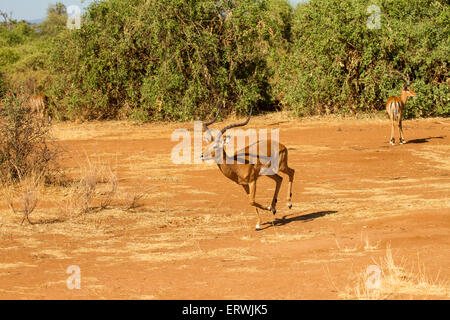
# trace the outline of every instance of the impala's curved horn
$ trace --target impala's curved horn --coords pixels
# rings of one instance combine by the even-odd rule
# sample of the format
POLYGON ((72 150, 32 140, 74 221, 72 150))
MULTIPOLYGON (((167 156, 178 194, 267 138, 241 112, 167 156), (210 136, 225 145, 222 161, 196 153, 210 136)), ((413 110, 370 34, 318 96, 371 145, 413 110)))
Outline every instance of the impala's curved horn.
POLYGON ((221 130, 221 134, 223 135, 226 131, 232 128, 239 127, 247 125, 250 120, 252 114, 253 106, 252 106, 249 113, 247 120, 245 122, 236 124, 232 124, 225 127, 221 130))
POLYGON ((393 72, 397 73, 405 80, 406 86, 410 86, 410 82, 409 75, 407 78, 404 74, 397 70, 393 70, 387 74, 389 74, 391 77, 392 75, 392 73, 390 73, 393 72))
POLYGON ((214 123, 217 119, 220 113, 221 109, 220 105, 217 110, 216 116, 210 121, 206 123, 203 123, 203 127, 205 131, 208 130, 208 126, 214 123))
POLYGON ((410 79, 409 74, 407 78, 405 78, 405 82, 406 81, 408 88, 410 85, 410 79))
POLYGON ((409 75, 407 78, 403 73, 399 72, 399 73, 403 78, 405 80, 406 86, 410 86, 410 84, 409 75))

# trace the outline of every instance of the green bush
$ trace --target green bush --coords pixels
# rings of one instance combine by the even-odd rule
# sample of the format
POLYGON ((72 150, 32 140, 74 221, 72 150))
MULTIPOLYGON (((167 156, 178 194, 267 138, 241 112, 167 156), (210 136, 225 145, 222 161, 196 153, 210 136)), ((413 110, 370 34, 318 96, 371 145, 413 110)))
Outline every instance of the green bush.
POLYGON ((14 94, 21 92, 26 95, 32 94, 45 93, 45 92, 50 81, 48 48, 49 48, 48 38, 35 30, 27 24, 23 22, 16 23, 12 21, 11 26, 11 30, 3 26, 0 26, 0 43, 4 46, 0 46, 0 71, 2 75, 4 94, 8 92, 14 94), (22 40, 14 42, 9 41, 11 33, 16 35, 22 40))
POLYGON ((20 22, 18 23, 14 23, 11 30, 4 26, 0 26, 0 45, 4 47, 5 46, 16 46, 25 43, 28 39, 35 31, 25 22, 20 22))
POLYGON ((0 72, 0 99, 1 99, 6 95, 7 91, 7 86, 5 76, 3 72, 0 72))
POLYGON ((250 105, 269 103, 271 93, 268 81, 269 72, 266 63, 268 24, 263 23, 267 13, 267 2, 255 0, 227 1, 203 0, 195 1, 173 0, 107 0, 94 3, 89 7, 81 29, 74 31, 66 31, 55 41, 52 57, 53 70, 58 76, 51 88, 60 105, 68 107, 60 111, 65 117, 95 119, 115 118, 123 114, 142 120, 162 119, 167 120, 184 120, 206 116, 213 108, 226 102, 226 110, 241 113, 246 112, 250 105))
POLYGON ((42 29, 42 34, 46 36, 53 37, 57 35, 65 29, 67 20, 67 10, 65 4, 58 2, 54 4, 50 4, 47 9, 47 15, 45 20, 40 26, 41 31, 42 29))
POLYGON ((19 60, 20 58, 19 54, 14 49, 10 48, 0 48, 0 68, 8 66, 13 64, 19 60))
POLYGON ((0 70, 3 74, 3 90, 16 92, 23 87, 26 94, 44 93, 50 97, 50 108, 55 117, 61 119, 106 119, 129 118, 141 121, 163 120, 176 121, 203 118, 220 105, 226 104, 223 114, 231 113, 244 114, 252 104, 257 111, 274 110, 277 105, 292 110, 299 116, 314 114, 376 112, 384 109, 384 103, 389 96, 400 94, 404 80, 391 71, 397 70, 410 76, 412 87, 419 96, 407 102, 405 117, 449 116, 450 8, 447 0, 335 0, 302 2, 295 9, 285 0, 104 0, 93 2, 88 8, 79 31, 66 29, 67 12, 62 2, 48 7, 46 20, 35 30, 25 23, 13 22, 11 31, 0 24, 0 70), (366 11, 370 5, 378 5, 381 11, 381 29, 368 29, 367 24, 370 14, 366 11))
POLYGON ((398 70, 410 76, 413 88, 419 97, 408 102, 406 113, 406 117, 423 116, 449 116, 449 93, 448 88, 450 45, 449 41, 450 27, 448 1, 426 0, 388 0, 369 3, 364 0, 331 0, 327 1, 313 0, 298 6, 295 11, 292 25, 293 35, 292 53, 280 67, 283 76, 278 85, 286 92, 284 100, 298 115, 337 112, 369 112, 383 109, 385 100, 391 95, 399 95, 404 83, 404 79, 387 76, 391 70, 398 70), (367 9, 370 4, 378 4, 381 10, 381 29, 369 29, 366 24, 369 17, 367 9))

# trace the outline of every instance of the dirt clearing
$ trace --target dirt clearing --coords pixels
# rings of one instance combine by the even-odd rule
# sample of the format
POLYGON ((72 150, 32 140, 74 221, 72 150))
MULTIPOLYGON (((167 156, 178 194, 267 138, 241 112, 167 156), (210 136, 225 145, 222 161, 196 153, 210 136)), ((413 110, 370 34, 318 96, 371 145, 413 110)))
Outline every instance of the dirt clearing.
MULTIPOLYGON (((275 223, 268 212, 262 212, 263 231, 254 231, 256 218, 242 188, 224 177, 214 164, 177 165, 171 162, 171 150, 177 143, 170 140, 171 133, 178 128, 192 129, 194 123, 134 125, 124 122, 76 124, 57 124, 52 132, 66 151, 63 162, 68 178, 75 181, 88 172, 98 172, 96 192, 101 198, 92 199, 84 213, 74 213, 74 209, 82 200, 79 189, 66 185, 40 188, 38 206, 29 217, 33 224, 20 225, 22 216, 12 214, 6 202, 0 203, 0 299, 319 299, 386 298, 445 299, 450 298, 450 119, 404 120, 404 131, 408 144, 393 147, 388 144, 390 129, 388 120, 324 119, 293 120, 283 115, 253 117, 247 128, 280 129, 280 141, 289 148, 289 165, 296 170, 293 192, 293 209, 286 208, 287 179, 283 180, 275 223), (78 266, 81 273, 80 289, 69 290, 67 267, 78 266), (378 288, 372 289, 366 285, 374 274, 365 274, 369 266, 379 267, 378 288)), ((274 188, 273 180, 263 177, 258 181, 257 198, 261 204, 270 204, 274 188)))

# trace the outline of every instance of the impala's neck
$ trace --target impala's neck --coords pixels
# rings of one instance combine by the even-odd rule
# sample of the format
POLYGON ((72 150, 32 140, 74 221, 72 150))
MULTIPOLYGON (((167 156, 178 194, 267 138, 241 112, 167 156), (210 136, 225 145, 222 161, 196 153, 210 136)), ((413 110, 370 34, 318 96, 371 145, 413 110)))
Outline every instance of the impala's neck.
POLYGON ((401 94, 400 98, 403 104, 404 105, 405 105, 408 98, 408 93, 406 91, 402 91, 401 94))
POLYGON ((225 176, 230 178, 232 175, 233 174, 234 162, 231 162, 231 160, 227 155, 225 149, 223 149, 222 156, 222 161, 221 163, 217 163, 218 166, 221 171, 225 176), (228 161, 229 163, 226 162, 228 161))

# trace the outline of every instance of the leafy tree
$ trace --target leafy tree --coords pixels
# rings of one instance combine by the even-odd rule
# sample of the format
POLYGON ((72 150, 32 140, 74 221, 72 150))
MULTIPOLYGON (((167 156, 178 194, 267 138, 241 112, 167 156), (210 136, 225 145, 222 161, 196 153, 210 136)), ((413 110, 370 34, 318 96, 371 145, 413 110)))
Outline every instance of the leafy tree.
POLYGON ((5 76, 3 72, 0 71, 0 99, 4 97, 7 92, 7 88, 5 80, 5 76))
POLYGON ((418 98, 408 102, 406 112, 408 116, 449 115, 449 88, 448 84, 450 47, 449 39, 450 29, 449 17, 450 13, 447 1, 427 0, 386 0, 375 2, 381 10, 381 29, 369 29, 366 24, 369 17, 367 10, 369 3, 363 0, 311 0, 296 7, 292 28, 294 40, 290 57, 282 67, 284 76, 279 83, 286 93, 285 101, 300 115, 336 112, 369 112, 383 109, 386 98, 390 95, 398 95, 405 80, 389 76, 390 70, 398 70, 410 76, 418 98))
POLYGON ((364 0, 312 0, 299 4, 295 9, 285 0, 104 0, 93 2, 88 8, 79 31, 66 28, 67 10, 61 2, 48 7, 46 21, 35 30, 26 23, 8 19, 0 25, 0 68, 3 90, 15 92, 24 86, 26 94, 42 91, 51 97, 53 113, 61 119, 96 119, 129 118, 141 120, 164 120, 179 121, 205 117, 220 106, 224 106, 222 114, 231 113, 244 114, 252 104, 260 111, 273 110, 275 105, 291 109, 299 116, 311 114, 372 112, 382 111, 388 95, 399 95, 404 79, 391 74, 394 69, 408 75, 418 96, 407 103, 406 117, 433 116, 446 116, 450 115, 449 100, 450 12, 448 0, 378 0, 371 2, 364 0), (367 27, 369 5, 377 5, 381 11, 380 30, 367 27))
MULTIPOLYGON (((285 71, 283 67, 289 63, 290 55, 290 51, 293 39, 292 28, 293 10, 290 4, 285 0, 270 0, 268 3, 268 9, 266 12, 266 19, 268 26, 266 36, 268 47, 267 61, 270 72, 270 76, 269 81, 271 85, 272 89, 273 102, 283 104, 283 99, 285 95, 284 88, 281 84, 280 79, 283 78, 283 74, 285 71)), ((273 105, 268 108, 273 110, 273 105)))
POLYGON ((47 9, 47 16, 45 21, 41 25, 42 33, 49 36, 54 36, 61 32, 66 27, 67 19, 67 10, 65 5, 61 2, 57 2, 57 3, 49 5, 47 9))
POLYGON ((18 22, 9 18, 8 24, 0 24, 0 71, 2 74, 2 91, 4 96, 7 93, 16 93, 23 90, 23 95, 32 94, 37 91, 42 92, 46 85, 48 77, 48 57, 46 53, 47 45, 46 38, 42 37, 40 33, 35 30, 35 27, 24 21, 18 22))
POLYGON ((53 56, 54 73, 60 75, 53 88, 54 94, 62 104, 68 106, 64 116, 97 119, 114 118, 124 114, 143 120, 154 119, 185 120, 204 116, 220 105, 225 104, 225 111, 246 112, 250 105, 267 103, 270 98, 269 74, 265 57, 269 32, 266 24, 267 1, 249 0, 218 1, 208 0, 191 1, 177 0, 106 0, 93 3, 88 9, 81 30, 67 31, 55 42, 53 56))

